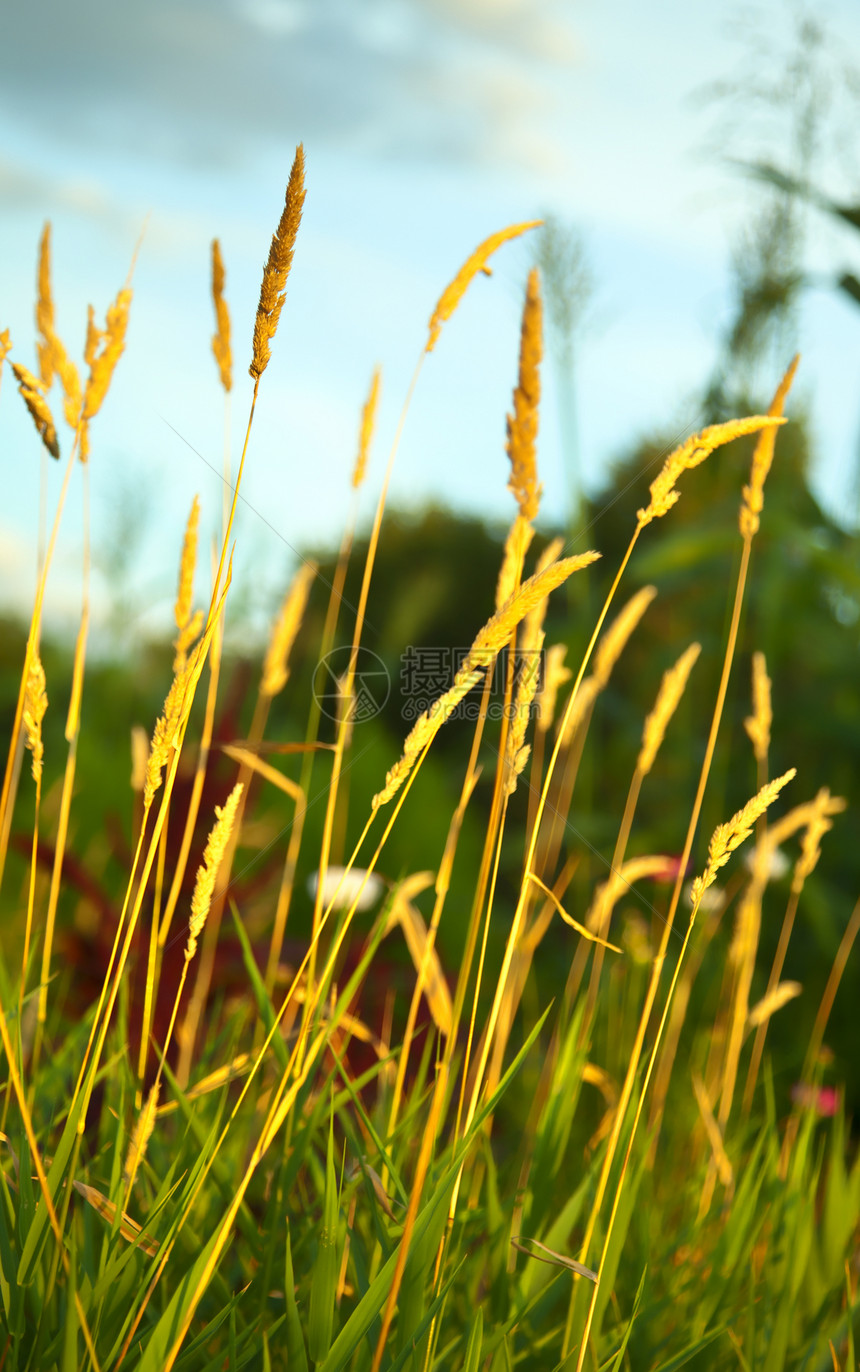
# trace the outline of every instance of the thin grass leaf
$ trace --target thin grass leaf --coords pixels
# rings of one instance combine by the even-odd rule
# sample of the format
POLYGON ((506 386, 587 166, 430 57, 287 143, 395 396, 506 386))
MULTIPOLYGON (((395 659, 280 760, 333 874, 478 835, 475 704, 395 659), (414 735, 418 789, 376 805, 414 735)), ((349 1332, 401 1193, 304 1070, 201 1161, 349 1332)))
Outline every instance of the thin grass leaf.
POLYGON ((483 1333, 483 1313, 479 1306, 472 1323, 462 1372, 478 1372, 481 1366, 483 1333))
POLYGON ((285 1260, 284 1293, 286 1309, 286 1338, 288 1367, 296 1372, 308 1372, 308 1362, 295 1288, 295 1283, 292 1258, 290 1233, 288 1227, 286 1241, 285 1260))
POLYGON ((611 1366, 610 1372, 621 1372, 622 1365, 630 1337, 642 1300, 647 1272, 647 1266, 643 1271, 634 1300, 633 1308, 625 1329, 621 1344, 611 1366))
POLYGON ((333 1115, 330 1115, 328 1143, 326 1158, 322 1224, 319 1233, 317 1253, 313 1268, 310 1296, 308 1327, 308 1355, 316 1363, 323 1362, 328 1355, 331 1341, 337 1290, 338 1272, 338 1190, 333 1151, 333 1115))
POLYGON ((509 1239, 513 1247, 527 1256, 551 1265, 565 1268, 596 1283, 598 1282, 598 1274, 591 1269, 575 1260, 548 1247, 537 1240, 523 1236, 509 1239), (531 1245, 543 1251, 541 1253, 534 1253, 525 1245, 531 1245), (547 1254, 546 1258, 541 1254, 547 1254))

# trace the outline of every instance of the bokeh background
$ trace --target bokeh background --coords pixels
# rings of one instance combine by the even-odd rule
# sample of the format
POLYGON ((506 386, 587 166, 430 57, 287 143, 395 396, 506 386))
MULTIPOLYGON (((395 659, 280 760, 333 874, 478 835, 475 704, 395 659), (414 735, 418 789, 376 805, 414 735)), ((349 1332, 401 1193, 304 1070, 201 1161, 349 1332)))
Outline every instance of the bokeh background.
MULTIPOLYGON (((221 237, 235 330, 234 439, 241 436, 250 384, 245 372, 259 278, 297 141, 306 145, 308 198, 284 326, 257 420, 255 451, 246 478, 239 571, 251 591, 245 613, 256 626, 300 547, 335 538, 343 523, 360 407, 376 362, 384 372, 378 463, 380 467, 433 302, 476 242, 505 223, 550 214, 566 261, 569 336, 548 367, 540 457, 547 522, 566 524, 581 492, 599 492, 611 465, 643 435, 687 433, 703 420, 702 398, 724 349, 750 244, 761 234, 774 194, 737 165, 765 160, 846 204, 856 200, 860 14, 850 0, 804 7, 781 0, 715 6, 587 0, 152 0, 144 5, 37 0, 6 9, 0 56, 0 319, 26 358, 32 336, 36 247, 43 220, 52 219, 58 326, 72 352, 82 344, 88 302, 101 314, 125 277, 142 230, 127 354, 98 427, 93 491, 96 610, 105 617, 118 584, 137 586, 135 624, 168 623, 177 537, 195 490, 213 529, 219 515, 223 417, 210 343, 209 240, 221 237)), ((525 240, 500 255, 493 282, 480 281, 423 380, 393 479, 399 506, 439 500, 458 511, 508 519, 503 421, 514 373, 522 283, 536 244, 525 240)), ((805 356, 799 380, 815 441, 810 480, 825 509, 842 523, 856 522, 860 308, 833 284, 844 271, 860 272, 860 234, 798 198, 780 269, 802 273, 782 351, 799 344, 805 356)), ((28 420, 7 385, 3 403, 6 459, 14 471, 0 507, 0 598, 4 607, 26 610, 32 591, 39 462, 28 420)), ((62 620, 65 576, 78 562, 68 545, 47 611, 62 620)), ((762 392, 769 391, 778 359, 760 355, 762 392)))

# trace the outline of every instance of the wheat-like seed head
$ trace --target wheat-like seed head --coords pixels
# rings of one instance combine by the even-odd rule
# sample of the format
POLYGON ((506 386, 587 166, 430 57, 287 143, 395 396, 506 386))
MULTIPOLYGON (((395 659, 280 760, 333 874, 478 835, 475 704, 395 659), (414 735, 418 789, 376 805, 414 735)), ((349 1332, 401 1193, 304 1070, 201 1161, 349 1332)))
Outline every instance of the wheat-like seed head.
POLYGON ((598 886, 584 922, 589 931, 605 935, 609 925, 614 908, 620 898, 631 891, 634 882, 666 870, 666 856, 645 856, 628 859, 619 869, 611 871, 607 880, 598 886))
POLYGON ((596 650, 593 672, 581 682, 569 710, 565 711, 563 742, 564 746, 569 746, 579 726, 599 694, 607 685, 612 671, 631 635, 648 606, 657 594, 653 585, 642 588, 632 596, 605 631, 596 650))
POLYGON ((541 219, 510 226, 492 235, 479 245, 441 295, 430 319, 428 339, 425 348, 426 353, 432 351, 440 335, 442 326, 454 312, 472 280, 480 272, 490 275, 487 263, 491 255, 504 243, 541 224, 541 219))
POLYGON ((542 733, 548 732, 553 722, 559 688, 572 678, 573 673, 564 663, 568 646, 561 644, 554 644, 547 650, 544 668, 544 683, 538 699, 538 715, 536 727, 542 733))
POLYGON ((593 673, 601 687, 605 687, 613 670, 626 645, 649 605, 657 595, 655 586, 645 586, 635 593, 625 605, 602 636, 595 653, 593 673))
POLYGON ((188 518, 183 541, 177 597, 174 608, 175 623, 180 632, 186 625, 190 617, 194 575, 196 567, 200 508, 199 497, 195 495, 188 518))
POLYGON ((203 862, 197 872, 191 906, 188 941, 185 952, 185 961, 189 963, 195 954, 199 937, 203 929, 210 908, 218 870, 231 835, 240 799, 244 788, 243 783, 238 782, 223 807, 215 807, 216 822, 211 831, 204 852, 203 862))
POLYGON ((375 426, 381 381, 381 368, 375 367, 373 374, 369 394, 362 411, 358 449, 351 482, 353 489, 358 489, 364 480, 371 442, 375 426))
POLYGON ((46 392, 50 388, 55 374, 59 375, 64 395, 64 415, 71 428, 76 428, 80 420, 82 397, 81 383, 77 367, 68 355, 55 327, 55 312, 51 288, 50 251, 50 236, 51 226, 49 220, 44 227, 40 241, 37 285, 36 324, 41 340, 37 345, 41 381, 46 392))
POLYGON ((154 1129, 161 1083, 160 1075, 155 1081, 149 1092, 143 1108, 135 1122, 128 1148, 123 1171, 123 1178, 126 1185, 136 1174, 145 1157, 146 1150, 154 1129))
POLYGON ((260 689, 262 695, 272 697, 281 691, 289 678, 288 660, 305 611, 312 583, 318 572, 317 563, 305 562, 298 570, 287 592, 277 619, 273 626, 264 665, 260 689))
POLYGON ((534 607, 572 574, 596 560, 600 556, 595 551, 563 559, 529 578, 492 617, 478 634, 456 676, 452 687, 419 717, 406 739, 401 759, 388 771, 383 789, 373 797, 372 807, 374 811, 391 799, 409 775, 418 756, 431 741, 441 726, 490 666, 519 623, 534 607))
POLYGON ((253 354, 249 372, 255 381, 260 378, 270 359, 270 342, 275 336, 286 295, 286 285, 291 266, 305 198, 303 144, 298 144, 286 191, 284 208, 276 231, 273 236, 263 276, 253 335, 253 354))
MULTIPOLYGON (((739 519, 740 532, 746 538, 752 538, 758 530, 760 523, 760 514, 763 507, 763 493, 764 485, 772 463, 776 438, 776 429, 770 426, 760 433, 753 455, 749 485, 743 487, 743 498, 739 519)), ((782 417, 784 404, 800 360, 799 353, 794 358, 785 373, 775 393, 768 411, 770 417, 782 417)))
POLYGON ((50 238, 51 228, 50 222, 46 221, 41 234, 39 246, 39 260, 37 276, 37 296, 35 312, 37 330, 41 339, 36 345, 41 381, 46 390, 50 389, 54 374, 54 352, 52 341, 55 314, 51 288, 50 238))
POLYGON ((137 793, 142 793, 145 783, 147 766, 150 748, 150 742, 146 731, 141 725, 133 725, 131 731, 131 753, 132 765, 130 781, 131 789, 137 793))
POLYGON ((750 836, 755 822, 773 802, 780 791, 796 774, 796 769, 792 768, 776 779, 765 784, 753 798, 725 824, 719 825, 712 836, 709 847, 708 860, 704 873, 692 882, 691 897, 694 909, 704 892, 714 881, 718 870, 725 865, 733 851, 750 836))
POLYGON ((815 868, 820 856, 820 839, 833 827, 829 817, 846 809, 846 801, 840 797, 832 797, 827 788, 821 788, 811 806, 811 813, 801 843, 801 854, 796 864, 792 879, 792 891, 799 894, 807 878, 815 868))
MULTIPOLYGON (((118 293, 115 300, 107 309, 105 330, 95 330, 95 346, 90 346, 88 359, 90 372, 85 388, 82 417, 86 421, 91 420, 99 411, 107 393, 115 368, 124 349, 132 292, 130 288, 124 287, 118 293)), ((88 341, 90 334, 91 320, 88 324, 88 341)))
POLYGON ((13 346, 10 331, 8 328, 0 332, 0 365, 3 362, 13 346))
POLYGON ((752 665, 752 686, 753 714, 744 720, 744 727, 753 745, 755 757, 759 763, 766 764, 769 747, 772 721, 771 682, 767 673, 765 655, 758 651, 753 654, 752 665))
POLYGON ((540 394, 540 364, 542 356, 542 309, 539 272, 534 267, 529 274, 522 320, 518 383, 513 396, 513 412, 507 416, 507 437, 506 448, 511 464, 511 474, 508 487, 517 501, 521 516, 531 522, 537 517, 542 490, 537 479, 536 448, 540 394))
POLYGON ((211 344, 214 357, 219 370, 220 379, 225 392, 229 393, 232 387, 232 369, 231 330, 229 310, 224 295, 225 273, 219 240, 214 237, 211 247, 211 287, 216 323, 216 330, 212 337, 211 344))
POLYGON ((495 603, 498 610, 515 592, 520 582, 523 564, 529 547, 534 536, 533 525, 519 513, 512 524, 505 542, 502 561, 497 582, 495 603))
POLYGON ((149 811, 155 792, 161 784, 163 769, 167 762, 174 743, 181 716, 185 693, 190 677, 192 663, 186 663, 182 669, 176 672, 167 695, 163 712, 157 721, 153 734, 146 770, 143 792, 144 808, 149 811))
POLYGON ((784 419, 757 415, 710 426, 689 438, 668 456, 660 473, 650 487, 651 500, 648 506, 638 511, 637 517, 639 529, 654 519, 664 516, 676 503, 680 494, 675 488, 676 482, 682 473, 699 465, 718 447, 744 435, 784 423, 784 419))
POLYGON ((701 644, 693 643, 685 651, 673 666, 664 673, 654 707, 644 723, 642 747, 637 761, 637 768, 644 776, 650 771, 664 737, 666 729, 683 695, 692 669, 701 651, 701 644))
POLYGON ((13 362, 11 365, 18 384, 19 393, 22 397, 45 447, 55 459, 59 459, 60 453, 56 430, 52 414, 43 393, 43 383, 39 380, 23 365, 13 362))
POLYGON ((536 636, 526 642, 524 637, 514 708, 515 713, 507 734, 505 776, 505 795, 510 796, 515 791, 517 779, 524 769, 531 749, 524 741, 540 676, 541 654, 544 642, 544 631, 538 627, 536 636))
POLYGON ((42 738, 42 722, 48 705, 45 672, 38 654, 34 652, 29 669, 23 711, 23 724, 26 746, 32 753, 32 777, 37 783, 41 780, 44 752, 42 738))

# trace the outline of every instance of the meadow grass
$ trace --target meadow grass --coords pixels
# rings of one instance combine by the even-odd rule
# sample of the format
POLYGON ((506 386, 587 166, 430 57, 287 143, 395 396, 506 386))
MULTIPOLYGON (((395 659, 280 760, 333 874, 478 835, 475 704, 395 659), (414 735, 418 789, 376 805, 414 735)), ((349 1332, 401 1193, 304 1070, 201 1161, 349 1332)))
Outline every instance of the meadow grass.
MULTIPOLYGON (((10 881, 10 836, 25 824, 32 838, 17 909, 0 957, 0 1038, 3 1054, 0 1191, 0 1369, 339 1369, 678 1368, 854 1368, 860 1179, 841 1104, 823 1083, 826 1027, 860 921, 855 909, 826 986, 794 1103, 779 1100, 765 1047, 772 1016, 789 1016, 800 985, 781 979, 789 941, 821 843, 844 803, 824 790, 809 799, 792 770, 770 777, 771 686, 764 657, 756 653, 749 735, 758 788, 714 833, 693 884, 686 881, 736 655, 749 566, 796 360, 777 387, 769 412, 707 427, 665 456, 577 665, 545 637, 547 599, 571 577, 587 577, 598 551, 569 556, 557 539, 529 566, 541 494, 536 462, 543 327, 539 273, 529 274, 507 446, 516 511, 504 549, 494 606, 474 606, 474 641, 447 689, 414 723, 373 792, 348 785, 358 729, 358 664, 391 471, 423 360, 438 345, 463 295, 497 250, 536 224, 517 224, 482 243, 439 297, 390 451, 351 623, 341 595, 354 541, 354 516, 344 534, 317 653, 350 645, 332 736, 326 738, 318 700, 305 704, 304 741, 281 746, 266 739, 271 703, 291 687, 291 662, 317 567, 301 565, 273 625, 245 737, 223 747, 236 771, 211 812, 205 814, 231 582, 233 524, 259 388, 270 363, 300 231, 305 160, 299 147, 267 263, 249 349, 254 396, 206 608, 192 605, 201 506, 193 502, 179 563, 172 667, 165 647, 165 703, 148 743, 133 735, 135 834, 98 995, 76 1016, 58 945, 86 668, 90 554, 87 546, 63 758, 44 749, 43 720, 60 683, 46 679, 41 657, 44 598, 71 477, 89 472, 90 432, 122 353, 132 298, 127 281, 99 330, 90 312, 82 383, 54 328, 48 231, 40 244, 37 377, 18 362, 7 334, 0 340, 44 448, 60 455, 49 393, 58 376, 73 437, 30 622, 0 804, 0 871, 10 881), (632 756, 611 860, 584 904, 574 893, 578 837, 567 825, 591 720, 632 635, 646 634, 654 586, 618 600, 637 542, 682 499, 687 474, 725 444, 756 435, 748 483, 739 494, 739 560, 718 691, 701 709, 708 743, 676 804, 677 855, 637 852, 636 812, 701 650, 680 642, 632 756), (480 703, 470 748, 451 775, 452 811, 442 851, 429 851, 416 824, 410 871, 380 883, 390 833, 406 824, 428 750, 467 697, 480 703), (263 924, 236 902, 236 853, 250 862, 261 796, 280 812, 280 877, 266 890, 263 924), (778 847, 799 839, 776 959, 760 967, 760 931, 778 847), (462 825, 480 787, 488 816, 466 906, 448 906, 462 825), (297 881, 315 775, 325 812, 311 903, 297 881), (404 939, 413 972, 407 1007, 386 993, 383 940, 404 939), (241 991, 217 996, 214 973, 225 938, 241 956, 241 991), (535 1004, 533 968, 548 957, 563 968, 557 999, 535 1004), (649 895, 650 927, 623 903, 661 873, 666 897, 649 895), (463 950, 459 965, 447 967, 437 942, 443 923, 457 921, 463 950), (499 875, 509 852, 522 853, 513 900, 499 875), (498 661, 506 708, 495 722, 487 706, 498 661), (47 825, 42 813, 46 774, 60 793, 47 825)), ((233 390, 231 329, 221 249, 213 242, 214 358, 225 396, 233 390)), ((361 423, 353 486, 365 481, 380 382, 375 372, 361 423)))

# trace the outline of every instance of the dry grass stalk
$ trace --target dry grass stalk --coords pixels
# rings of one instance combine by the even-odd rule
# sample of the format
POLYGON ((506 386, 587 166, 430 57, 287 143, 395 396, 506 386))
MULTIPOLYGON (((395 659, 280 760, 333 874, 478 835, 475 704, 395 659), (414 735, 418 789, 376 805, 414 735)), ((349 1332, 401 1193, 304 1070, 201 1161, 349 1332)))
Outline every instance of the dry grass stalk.
POLYGON ((216 320, 216 331, 212 337, 211 344, 214 357, 219 370, 221 382, 225 392, 229 393, 232 387, 232 368, 231 331, 229 310, 224 295, 225 273, 219 240, 214 237, 211 249, 211 288, 216 320))
POLYGON ((450 993, 438 955, 428 933, 427 927, 420 913, 412 902, 398 894, 388 920, 388 929, 397 924, 401 927, 410 956, 421 981, 422 988, 434 1022, 438 1030, 447 1037, 452 1033, 453 1011, 450 993))
POLYGON ((533 267, 529 274, 522 320, 518 384, 513 393, 513 413, 507 415, 507 436, 506 449, 512 468, 508 487, 517 501, 521 516, 532 523, 538 514, 542 490, 537 480, 536 449, 540 394, 540 364, 542 356, 542 309, 539 272, 533 267))
MULTIPOLYGON (((763 489, 772 463, 776 438, 776 428, 770 427, 761 432, 753 455, 749 485, 743 487, 743 499, 739 519, 740 531, 744 538, 751 539, 759 529, 761 511, 763 507, 763 489)), ((778 418, 782 416, 785 401, 800 360, 799 353, 794 358, 785 373, 776 391, 768 411, 769 416, 778 418)))
POLYGON ((32 418, 37 431, 46 449, 55 459, 59 459, 60 453, 56 429, 51 411, 43 394, 43 384, 24 365, 12 362, 11 366, 17 381, 19 392, 23 399, 32 418))
POLYGON ((680 494, 675 488, 676 482, 682 473, 699 465, 718 447, 747 434, 783 424, 785 419, 758 415, 710 426, 689 438, 668 456, 660 473, 650 486, 651 500, 648 506, 637 512, 638 525, 640 529, 656 518, 664 516, 676 503, 680 494))
POLYGON ((637 768, 643 776, 648 774, 662 744, 666 729, 683 695, 692 669, 701 651, 701 644, 692 643, 673 666, 664 673, 654 707, 645 721, 642 746, 637 761, 637 768))
POLYGON ((148 1094, 146 1102, 135 1123, 125 1161, 123 1172, 124 1183, 129 1190, 136 1174, 145 1156, 146 1150, 155 1125, 161 1080, 158 1076, 148 1094))
POLYGON ((35 312, 36 324, 40 339, 36 345, 41 382, 46 391, 50 389, 54 375, 54 351, 52 339, 55 333, 54 326, 55 313, 51 287, 50 240, 51 227, 49 220, 43 227, 39 245, 39 260, 37 276, 37 296, 35 312))
POLYGON ((243 783, 238 782, 223 807, 215 806, 216 821, 210 833, 204 852, 203 862, 197 872, 194 891, 192 898, 188 940, 185 952, 186 964, 192 960, 210 908, 219 866, 230 838, 243 788, 243 783))
POLYGON ((197 558, 200 507, 199 498, 195 495, 186 525, 181 558, 177 596, 174 608, 174 616, 178 634, 174 644, 176 653, 173 668, 175 674, 185 667, 188 649, 198 636, 202 627, 202 611, 191 618, 191 606, 193 595, 193 584, 197 558))
POLYGON ((767 673, 765 655, 760 652, 754 652, 752 662, 752 688, 753 714, 744 720, 744 727, 753 745, 756 761, 762 765, 766 765, 772 725, 771 682, 767 673))
POLYGON ((561 644, 554 644, 547 651, 545 659, 544 682, 538 701, 537 730, 544 733, 548 731, 552 724, 556 708, 558 692, 561 686, 572 678, 573 673, 564 663, 568 646, 561 644))
POLYGON ((32 775, 37 784, 41 781, 43 759, 42 722, 48 705, 45 674, 39 655, 34 652, 30 665, 24 702, 23 725, 25 736, 25 745, 32 752, 32 775))
POLYGON ((497 582, 495 605, 498 610, 515 592, 520 582, 523 564, 534 534, 533 526, 519 513, 510 529, 505 543, 502 561, 497 582))
POLYGON ((776 986, 757 1003, 749 1012, 747 1023, 749 1029, 756 1028, 765 1023, 773 1014, 802 993, 802 985, 795 981, 786 981, 776 986))
POLYGON ((285 597, 279 614, 273 626, 264 665, 260 689, 262 695, 272 697, 281 691, 289 679, 288 660, 305 612, 312 583, 318 572, 317 563, 304 562, 297 572, 285 597))
POLYGON ((622 953, 621 948, 605 940, 586 925, 581 923, 572 917, 564 908, 556 893, 549 888, 534 872, 527 872, 527 879, 541 890, 562 917, 564 921, 586 940, 617 953, 622 953))
POLYGON ((756 795, 726 823, 717 826, 709 844, 708 861, 704 873, 692 882, 691 897, 694 910, 705 890, 714 882, 718 870, 726 864, 731 854, 752 832, 752 828, 758 818, 763 815, 780 791, 796 774, 796 768, 791 768, 781 776, 764 785, 756 795))
POLYGON ((472 280, 480 272, 489 275, 488 259, 504 243, 541 224, 541 219, 509 226, 485 239, 464 264, 440 297, 430 319, 428 340, 425 346, 426 353, 432 351, 440 335, 442 326, 454 312, 472 280))
POLYGON ((364 480, 370 447, 375 427, 381 381, 381 368, 375 367, 368 396, 362 411, 358 450, 351 480, 353 489, 358 489, 364 480))
POLYGON ((402 757, 387 773, 385 787, 373 797, 372 806, 374 811, 391 799, 409 775, 419 754, 429 745, 438 730, 491 664, 518 624, 537 604, 575 572, 595 561, 600 554, 589 552, 580 556, 563 559, 531 577, 492 617, 476 637, 450 689, 419 717, 406 739, 402 757))
POLYGON ((303 144, 298 144, 286 191, 284 208, 276 231, 273 236, 263 276, 253 335, 253 355, 249 373, 255 381, 259 380, 270 359, 270 343, 275 336, 286 295, 286 284, 292 264, 296 240, 305 198, 303 144))

